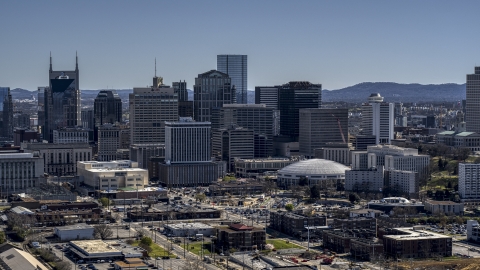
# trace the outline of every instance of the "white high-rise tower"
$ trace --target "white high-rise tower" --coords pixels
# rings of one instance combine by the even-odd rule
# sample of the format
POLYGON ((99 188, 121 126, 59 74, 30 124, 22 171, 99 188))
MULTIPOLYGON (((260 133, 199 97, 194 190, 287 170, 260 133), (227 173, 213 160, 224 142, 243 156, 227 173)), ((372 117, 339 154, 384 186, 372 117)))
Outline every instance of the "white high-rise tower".
POLYGON ((383 102, 383 97, 381 97, 379 93, 372 93, 368 99, 368 102, 362 105, 362 131, 363 135, 372 135, 376 137, 376 144, 390 144, 391 140, 394 136, 394 103, 389 103, 383 102))

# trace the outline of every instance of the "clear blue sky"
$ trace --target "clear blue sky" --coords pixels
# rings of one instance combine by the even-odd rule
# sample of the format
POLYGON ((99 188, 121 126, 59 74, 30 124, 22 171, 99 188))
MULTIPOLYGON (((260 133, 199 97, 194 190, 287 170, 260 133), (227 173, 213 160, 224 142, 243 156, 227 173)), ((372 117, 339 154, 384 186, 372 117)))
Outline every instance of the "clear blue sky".
POLYGON ((128 88, 150 85, 154 70, 154 58, 157 57, 157 73, 167 84, 179 80, 187 80, 188 88, 193 89, 194 78, 199 74, 216 68, 216 54, 248 54, 248 88, 253 90, 255 86, 281 84, 293 80, 305 80, 323 84, 323 89, 336 89, 367 81, 389 81, 403 83, 465 83, 465 74, 473 72, 474 66, 480 64, 480 32, 478 28, 480 1, 340 1, 300 0, 282 1, 278 0, 158 1, 16 1, 0 0, 0 86, 18 87, 33 90, 40 86, 48 85, 49 52, 52 51, 54 70, 74 69, 75 50, 79 53, 80 89, 128 88))

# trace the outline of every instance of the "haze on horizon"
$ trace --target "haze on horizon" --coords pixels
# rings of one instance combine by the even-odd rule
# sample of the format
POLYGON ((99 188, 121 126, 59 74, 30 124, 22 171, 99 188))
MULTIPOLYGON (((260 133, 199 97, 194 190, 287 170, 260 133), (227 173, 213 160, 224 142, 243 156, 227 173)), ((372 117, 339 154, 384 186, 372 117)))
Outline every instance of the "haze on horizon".
POLYGON ((75 65, 75 52, 79 51, 80 89, 125 89, 149 85, 154 74, 154 59, 157 58, 157 75, 164 77, 165 84, 186 79, 189 88, 193 89, 194 79, 198 74, 216 68, 216 54, 248 54, 248 90, 256 86, 282 84, 292 80, 304 80, 322 84, 324 89, 337 89, 363 82, 387 82, 433 84, 450 83, 465 83, 465 74, 472 73, 475 65, 480 63, 479 50, 480 38, 475 28, 480 1, 314 1, 277 1, 273 0, 257 1, 100 1, 84 2, 50 1, 3 1, 0 5, 0 16, 2 20, 0 56, 0 86, 33 90, 40 86, 48 85, 49 53, 52 52, 54 70, 73 70, 75 65))

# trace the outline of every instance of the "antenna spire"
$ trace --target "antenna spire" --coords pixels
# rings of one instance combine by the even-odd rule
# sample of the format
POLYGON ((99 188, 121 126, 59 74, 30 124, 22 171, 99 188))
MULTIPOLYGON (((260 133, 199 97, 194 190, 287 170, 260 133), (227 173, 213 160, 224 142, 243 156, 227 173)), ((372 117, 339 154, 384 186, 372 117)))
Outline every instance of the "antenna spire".
POLYGON ((155 77, 157 77, 156 73, 157 74, 156 60, 156 56, 155 58, 155 77))
POLYGON ((50 71, 52 71, 52 59, 51 50, 50 53, 50 71))
POLYGON ((76 50, 76 70, 78 70, 78 53, 76 50))

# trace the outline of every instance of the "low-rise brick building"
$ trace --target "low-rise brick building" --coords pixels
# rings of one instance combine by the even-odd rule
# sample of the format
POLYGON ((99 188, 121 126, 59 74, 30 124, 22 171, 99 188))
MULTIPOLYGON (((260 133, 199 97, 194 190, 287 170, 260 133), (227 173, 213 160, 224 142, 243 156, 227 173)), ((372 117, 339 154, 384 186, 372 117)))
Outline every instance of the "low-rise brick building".
POLYGON ((452 256, 452 237, 423 230, 414 226, 413 228, 396 228, 391 230, 398 234, 396 235, 383 235, 383 242, 385 255, 395 258, 424 258, 445 257, 452 256))
POLYGON ((333 223, 331 226, 336 229, 347 229, 352 230, 357 229, 361 229, 376 230, 376 227, 377 221, 375 218, 371 218, 357 217, 358 218, 340 219, 334 219, 333 223))
POLYGON ((323 247, 329 249, 338 253, 346 253, 350 252, 351 240, 359 238, 367 239, 371 239, 375 237, 375 231, 369 230, 362 230, 357 229, 353 230, 324 230, 322 235, 323 237, 323 247))
POLYGON ((379 258, 383 255, 384 251, 383 244, 382 242, 375 239, 367 239, 355 238, 350 241, 350 252, 353 257, 357 260, 363 260, 368 261, 373 260, 379 258))
POLYGON ((275 212, 270 212, 270 227, 273 229, 294 237, 301 237, 303 231, 307 231, 306 227, 322 226, 326 226, 326 216, 322 215, 315 214, 312 216, 307 216, 300 213, 296 213, 284 211, 279 211, 275 212))
POLYGON ((264 228, 253 227, 238 223, 234 223, 236 224, 231 224, 227 227, 216 227, 216 238, 215 245, 218 250, 229 250, 233 248, 237 250, 248 250, 263 249, 266 244, 266 233, 264 228))

